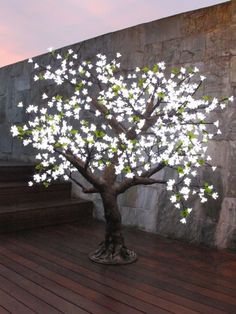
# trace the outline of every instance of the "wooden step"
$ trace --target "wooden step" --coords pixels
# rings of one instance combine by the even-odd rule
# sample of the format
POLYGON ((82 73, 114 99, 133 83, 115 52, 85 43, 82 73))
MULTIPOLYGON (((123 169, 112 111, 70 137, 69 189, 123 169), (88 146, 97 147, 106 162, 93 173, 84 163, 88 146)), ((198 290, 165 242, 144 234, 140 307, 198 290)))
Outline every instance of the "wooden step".
POLYGON ((71 197, 71 182, 59 182, 51 184, 47 189, 42 185, 35 185, 30 188, 26 182, 0 182, 0 206, 7 205, 13 205, 21 203, 30 202, 44 201, 49 200, 60 200, 67 199, 71 197))
POLYGON ((30 229, 38 227, 53 225, 72 222, 78 221, 82 221, 92 219, 92 215, 93 203, 89 201, 78 199, 65 199, 67 200, 46 201, 42 202, 26 203, 22 203, 17 205, 5 206, 0 206, 0 233, 4 233, 19 230, 30 229))
POLYGON ((92 213, 93 203, 85 200, 71 198, 71 182, 56 182, 52 184, 47 188, 42 185, 36 185, 29 187, 27 182, 31 180, 34 173, 34 165, 16 161, 0 161, 0 234, 17 230, 30 229, 45 226, 65 223, 84 220, 85 219, 92 219, 92 213))
POLYGON ((0 162, 0 182, 23 182, 21 181, 27 182, 31 180, 33 175, 35 171, 35 166, 32 164, 28 164, 23 162, 1 161, 0 162))

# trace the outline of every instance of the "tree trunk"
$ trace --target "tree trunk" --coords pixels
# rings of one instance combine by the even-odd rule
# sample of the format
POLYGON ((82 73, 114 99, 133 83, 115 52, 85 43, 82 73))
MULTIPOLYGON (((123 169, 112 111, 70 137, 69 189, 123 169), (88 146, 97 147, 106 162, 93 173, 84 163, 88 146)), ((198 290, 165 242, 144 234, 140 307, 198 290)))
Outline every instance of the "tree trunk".
POLYGON ((136 261, 137 257, 136 253, 125 246, 123 237, 121 229, 121 215, 118 208, 117 201, 117 195, 111 190, 113 189, 108 190, 102 193, 101 193, 104 209, 105 218, 106 222, 105 239, 99 246, 97 250, 89 255, 89 257, 92 261, 103 264, 127 264, 136 261))

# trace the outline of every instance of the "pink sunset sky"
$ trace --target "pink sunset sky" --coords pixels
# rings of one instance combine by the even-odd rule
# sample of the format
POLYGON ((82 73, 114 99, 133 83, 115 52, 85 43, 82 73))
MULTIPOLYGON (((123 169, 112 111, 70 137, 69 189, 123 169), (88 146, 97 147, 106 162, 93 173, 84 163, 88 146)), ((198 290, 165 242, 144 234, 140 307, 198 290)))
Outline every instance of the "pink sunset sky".
POLYGON ((184 12, 224 2, 227 1, 205 0, 110 0, 0 0, 0 67, 37 55, 44 53, 48 47, 58 48, 100 35, 128 27, 184 12))

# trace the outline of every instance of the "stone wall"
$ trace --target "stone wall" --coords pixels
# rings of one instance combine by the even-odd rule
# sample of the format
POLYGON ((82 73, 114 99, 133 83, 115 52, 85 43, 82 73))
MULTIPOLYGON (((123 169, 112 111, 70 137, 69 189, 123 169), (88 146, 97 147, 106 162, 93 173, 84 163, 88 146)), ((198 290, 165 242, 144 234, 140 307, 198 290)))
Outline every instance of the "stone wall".
MULTIPOLYGON (((79 46, 83 58, 89 58, 100 52, 111 55, 119 51, 123 56, 122 61, 124 68, 130 69, 163 60, 170 66, 181 66, 196 65, 208 79, 201 93, 217 96, 226 95, 236 95, 236 0, 233 1, 151 22, 98 37, 70 46, 75 49, 79 46)), ((158 186, 141 187, 133 188, 120 197, 119 201, 124 223, 138 226, 147 230, 166 236, 183 239, 195 243, 203 243, 210 246, 225 247, 236 249, 236 109, 234 103, 223 113, 217 113, 221 122, 222 135, 209 144, 209 149, 212 154, 214 163, 218 166, 218 170, 210 177, 220 192, 220 199, 203 206, 195 202, 196 209, 187 225, 180 224, 178 212, 173 209, 168 201, 168 194, 158 186)), ((16 122, 23 122, 27 119, 22 110, 16 109, 16 104, 20 101, 35 102, 44 86, 34 89, 27 61, 23 61, 0 69, 0 158, 31 160, 33 155, 32 150, 23 148, 20 142, 12 139, 9 132, 10 125, 16 122)), ((96 216, 102 219, 102 206, 101 201, 97 196, 93 196, 96 207, 96 216)), ((48 59, 48 54, 37 57, 42 61, 48 59)), ((78 188, 74 187, 74 194, 81 194, 78 188)), ((167 177, 169 173, 163 172, 160 176, 167 177)), ((208 177, 208 173, 201 174, 208 177)))

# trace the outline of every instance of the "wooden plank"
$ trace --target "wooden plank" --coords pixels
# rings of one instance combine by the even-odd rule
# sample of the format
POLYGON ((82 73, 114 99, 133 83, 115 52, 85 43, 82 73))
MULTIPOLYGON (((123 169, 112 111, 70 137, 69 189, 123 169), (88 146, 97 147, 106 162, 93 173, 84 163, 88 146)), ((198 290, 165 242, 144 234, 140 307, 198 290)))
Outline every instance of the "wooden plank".
MULTIPOLYGON (((236 270, 236 256, 203 248, 198 248, 134 230, 124 230, 127 243, 139 253, 139 259, 137 263, 120 267, 106 266, 91 263, 86 255, 95 248, 99 240, 103 238, 104 227, 101 223, 91 222, 88 224, 74 224, 40 229, 5 235, 0 236, 0 250, 1 254, 0 277, 5 279, 0 287, 1 291, 36 312, 37 308, 37 302, 43 302, 65 313, 69 313, 73 308, 66 308, 66 303, 74 307, 72 313, 76 313, 75 309, 81 310, 85 313, 97 314, 116 313, 122 314, 139 313, 173 313, 180 314, 207 313, 211 314, 236 313, 236 302, 235 298, 236 286, 235 274, 236 270), (58 299, 58 304, 64 304, 65 307, 50 303, 52 295, 58 299), (84 303, 79 302, 77 298, 82 298, 84 303), (36 287, 43 290, 38 293, 36 287), (32 301, 30 295, 34 296, 32 301)), ((9 311, 0 301, 0 306, 9 311)))
MULTIPOLYGON (((126 275, 131 276, 131 278, 136 280, 140 277, 139 282, 145 281, 154 285, 158 282, 158 287, 163 288, 171 292, 176 294, 180 294, 193 300, 199 303, 202 303, 213 307, 213 309, 217 307, 222 310, 226 309, 230 310, 235 309, 235 299, 228 297, 223 293, 214 293, 209 289, 204 290, 197 286, 193 285, 188 285, 186 290, 186 283, 183 279, 176 282, 175 278, 163 276, 162 272, 154 273, 144 267, 138 267, 137 264, 133 264, 131 269, 133 270, 126 275)), ((76 238, 75 243, 72 253, 77 251, 78 243, 76 238)), ((69 245, 72 246, 73 242, 70 237, 69 245)), ((158 265, 154 264, 154 268, 158 269, 158 265)), ((81 259, 81 256, 78 258, 81 259)), ((64 248, 64 244, 62 247, 64 248)))
MULTIPOLYGON (((90 280, 90 288, 88 288, 88 279, 84 281, 82 276, 79 281, 75 283, 75 277, 72 276, 73 280, 69 279, 65 276, 62 276, 55 272, 55 267, 53 272, 29 260, 6 249, 1 250, 1 255, 6 256, 12 259, 16 259, 17 257, 17 262, 33 270, 37 268, 37 273, 38 273, 52 280, 66 288, 78 293, 86 298, 104 306, 118 313, 124 313, 137 314, 141 311, 148 313, 156 313, 156 307, 134 299, 130 297, 125 294, 118 291, 114 291, 110 289, 106 289, 106 287, 102 287, 95 282, 90 280)), ((163 311, 159 313, 168 313, 163 311)), ((69 272, 67 269, 65 273, 69 272)))
POLYGON ((0 313, 3 314, 9 314, 10 312, 6 309, 4 307, 0 306, 0 313))
POLYGON ((40 311, 41 313, 54 314, 59 314, 58 310, 42 300, 36 297, 31 293, 22 288, 22 286, 17 285, 17 282, 12 282, 5 277, 6 273, 1 271, 1 267, 0 269, 0 289, 19 301, 23 302, 26 305, 32 310, 36 312, 40 311))
POLYGON ((13 313, 22 314, 31 314, 36 313, 30 309, 21 302, 10 296, 6 293, 0 289, 0 305, 6 310, 13 314, 13 313))
MULTIPOLYGON (((0 263, 0 272, 4 274, 6 278, 13 282, 17 282, 20 287, 38 297, 57 309, 58 313, 70 313, 87 314, 88 312, 79 307, 74 304, 67 301, 62 297, 58 297, 56 286, 55 288, 55 292, 47 288, 50 288, 50 282, 46 281, 43 277, 39 278, 38 282, 33 281, 29 280, 26 276, 28 271, 19 268, 17 263, 5 258, 5 257, 1 256, 1 262, 8 266, 7 267, 0 263)), ((1 305, 5 306, 1 299, 0 297, 1 305)), ((18 314, 19 312, 9 310, 12 312, 18 314)), ((31 279, 34 279, 34 275, 32 274, 31 279)), ((28 312, 22 312, 22 314, 27 314, 28 312)), ((29 313, 34 313, 31 310, 29 313)))
MULTIPOLYGON (((184 296, 178 299, 178 295, 177 293, 177 298, 179 303, 186 307, 186 311, 192 311, 189 309, 197 310, 197 311, 202 308, 203 311, 209 310, 209 312, 212 312, 217 313, 217 309, 213 307, 209 307, 205 305, 199 305, 198 303, 199 299, 198 297, 197 302, 193 302, 190 298, 190 300, 184 296)), ((89 267, 94 269, 94 267, 97 268, 98 273, 100 270, 101 272, 101 268, 94 264, 92 264, 88 261, 87 256, 79 256, 79 259, 73 258, 71 260, 71 256, 76 250, 73 249, 73 252, 70 248, 70 256, 69 261, 73 260, 72 261, 76 264, 73 265, 79 264, 77 263, 81 264, 81 261, 84 260, 84 264, 82 264, 86 267, 89 266, 89 267)), ((39 254, 38 248, 43 247, 43 249, 40 254, 42 254, 45 256, 45 249, 47 249, 47 253, 48 252, 48 247, 46 248, 47 243, 45 242, 42 246, 37 242, 33 239, 33 244, 35 245, 30 248, 32 249, 35 254, 39 254), (37 246, 37 249, 35 249, 35 246, 37 246)), ((165 294, 165 290, 162 294, 163 297, 163 293, 168 299, 168 309, 170 309, 175 313, 179 313, 180 308, 177 312, 176 308, 178 306, 172 301, 171 296, 173 293, 171 294, 167 292, 166 296, 165 294)), ((57 247, 55 251, 54 249, 50 257, 50 253, 46 255, 46 257, 50 259, 51 258, 54 263, 58 263, 58 255, 60 251, 57 247), (56 259, 54 258, 55 254, 57 256, 56 259)), ((123 276, 124 277, 130 276, 130 269, 133 268, 133 265, 129 265, 131 266, 128 273, 126 270, 125 274, 120 271, 118 275, 119 280, 123 276), (119 279, 119 275, 121 275, 121 276, 119 279)), ((58 239, 58 243, 60 243, 60 246, 64 248, 65 247, 62 239, 58 239)), ((138 282, 137 283, 137 287, 141 284, 144 279, 143 277, 142 280, 138 282)), ((51 243, 55 241, 54 240, 50 241, 49 248, 53 244, 51 243)), ((28 248, 24 245, 23 244, 22 248, 27 249, 28 248)), ((67 256, 65 254, 64 258, 68 260, 67 256)), ((108 272, 108 270, 106 270, 106 276, 107 278, 108 272)), ((132 281, 130 285, 132 287, 133 283, 132 281)), ((21 246, 21 243, 18 243, 19 246, 21 246)), ((73 241, 71 242, 70 240, 70 246, 73 241)), ((84 271, 80 270, 80 271, 84 273, 84 271)), ((219 313, 223 313, 220 310, 219 313)), ((107 283, 107 279, 106 278, 106 283, 107 283)), ((127 269, 127 267, 124 268, 127 269)), ((47 238, 48 240, 48 235, 47 238)), ((60 255, 61 257, 61 252, 60 255)), ((105 279, 100 279, 103 280, 105 279)))

